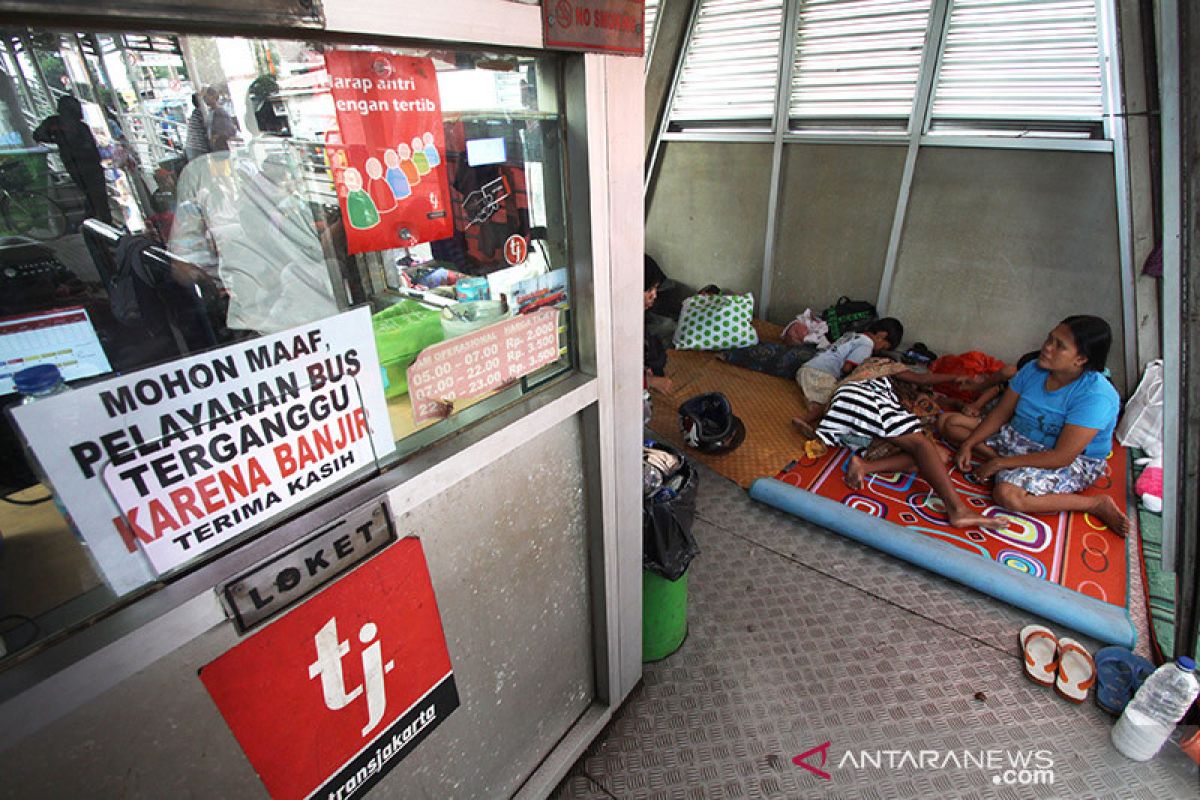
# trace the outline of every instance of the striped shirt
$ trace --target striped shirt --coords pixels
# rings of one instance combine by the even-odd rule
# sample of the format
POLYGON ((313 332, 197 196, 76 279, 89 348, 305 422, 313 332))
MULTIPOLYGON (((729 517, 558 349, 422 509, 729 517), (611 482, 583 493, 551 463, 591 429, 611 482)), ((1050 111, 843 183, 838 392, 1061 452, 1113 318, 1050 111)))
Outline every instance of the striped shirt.
POLYGON ((829 407, 816 430, 818 437, 826 444, 832 446, 847 446, 857 450, 865 449, 861 442, 876 438, 893 438, 921 430, 921 422, 900 403, 888 376, 863 381, 847 383, 838 388, 831 399, 829 407))

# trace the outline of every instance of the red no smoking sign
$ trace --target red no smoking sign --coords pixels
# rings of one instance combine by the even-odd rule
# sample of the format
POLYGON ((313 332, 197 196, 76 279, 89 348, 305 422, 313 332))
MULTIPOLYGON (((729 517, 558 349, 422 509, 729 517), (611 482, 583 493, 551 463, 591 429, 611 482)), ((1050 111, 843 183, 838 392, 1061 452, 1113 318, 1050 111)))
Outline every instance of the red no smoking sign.
POLYGON ((420 540, 412 536, 398 542, 272 624, 201 669, 200 677, 273 799, 288 800, 312 797, 346 798, 363 793, 410 752, 459 705, 459 701, 433 589, 420 540))

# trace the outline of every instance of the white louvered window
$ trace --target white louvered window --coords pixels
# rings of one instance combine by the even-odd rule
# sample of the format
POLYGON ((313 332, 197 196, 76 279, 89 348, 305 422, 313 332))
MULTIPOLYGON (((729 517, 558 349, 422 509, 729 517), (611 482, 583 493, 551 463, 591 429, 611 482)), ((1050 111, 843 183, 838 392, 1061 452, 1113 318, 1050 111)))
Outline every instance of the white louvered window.
POLYGON ((643 23, 644 45, 644 55, 648 63, 651 53, 651 49, 658 13, 658 9, 660 0, 646 0, 644 6, 644 19, 643 23))
POLYGON ((954 0, 932 105, 930 133, 934 135, 1051 136, 1089 138, 1102 136, 1103 118, 1101 71, 1096 0, 954 0))
POLYGON ((933 0, 800 0, 789 109, 791 131, 853 133, 907 133, 914 99, 933 0))
POLYGON ((701 0, 693 35, 688 44, 670 113, 671 130, 701 129, 770 130, 776 98, 784 0, 701 0))

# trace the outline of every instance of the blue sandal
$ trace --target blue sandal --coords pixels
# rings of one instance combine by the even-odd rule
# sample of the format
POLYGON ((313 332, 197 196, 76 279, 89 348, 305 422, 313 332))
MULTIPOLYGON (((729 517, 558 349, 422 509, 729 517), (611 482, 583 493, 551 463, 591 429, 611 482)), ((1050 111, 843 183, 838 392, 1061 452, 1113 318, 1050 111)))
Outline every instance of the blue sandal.
POLYGON ((1151 662, 1123 647, 1111 646, 1100 649, 1094 656, 1096 668, 1096 702, 1099 707, 1108 713, 1116 716, 1120 715, 1138 687, 1156 669, 1151 662))

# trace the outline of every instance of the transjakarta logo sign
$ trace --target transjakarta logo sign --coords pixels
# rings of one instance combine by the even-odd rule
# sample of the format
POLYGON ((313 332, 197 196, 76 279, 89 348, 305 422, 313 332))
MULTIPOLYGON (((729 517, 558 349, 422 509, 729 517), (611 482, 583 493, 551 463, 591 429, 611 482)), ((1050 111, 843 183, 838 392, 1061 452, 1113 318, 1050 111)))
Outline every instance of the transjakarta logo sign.
POLYGON ((420 539, 411 537, 401 540, 202 669, 199 676, 273 798, 287 800, 315 797, 341 800, 362 795, 415 748, 460 704, 433 590, 420 539))

